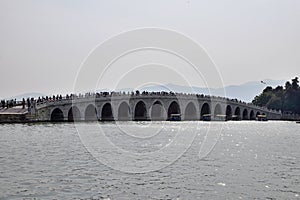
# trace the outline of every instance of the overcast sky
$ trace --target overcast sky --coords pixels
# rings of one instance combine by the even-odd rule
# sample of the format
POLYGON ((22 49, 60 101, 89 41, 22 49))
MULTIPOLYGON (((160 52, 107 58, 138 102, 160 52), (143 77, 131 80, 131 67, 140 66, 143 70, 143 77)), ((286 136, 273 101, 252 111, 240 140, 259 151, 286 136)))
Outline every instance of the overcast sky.
MULTIPOLYGON (((28 92, 40 92, 45 94, 64 93, 72 91, 75 78, 81 63, 98 44, 118 33, 141 27, 159 27, 175 30, 192 38, 204 47, 219 69, 225 85, 239 84, 251 81, 259 81, 263 79, 288 79, 300 75, 300 0, 219 0, 200 1, 196 0, 153 0, 149 1, 137 0, 108 1, 50 0, 0 0, 0 97, 7 97, 28 92)), ((206 77, 206 79, 214 79, 214 77, 206 77)), ((203 86, 200 80, 198 86, 203 86)))

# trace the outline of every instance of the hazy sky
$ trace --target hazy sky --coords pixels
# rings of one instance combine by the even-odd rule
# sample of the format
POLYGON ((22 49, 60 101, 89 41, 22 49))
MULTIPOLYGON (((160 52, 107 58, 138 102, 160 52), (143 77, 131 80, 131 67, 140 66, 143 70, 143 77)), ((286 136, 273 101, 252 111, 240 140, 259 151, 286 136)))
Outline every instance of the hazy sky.
MULTIPOLYGON (((108 38, 121 32, 142 27, 160 27, 178 31, 192 38, 204 47, 219 68, 225 85, 240 84, 249 81, 267 79, 289 79, 300 74, 300 0, 294 0, 211 0, 207 1, 193 0, 156 0, 146 1, 140 0, 122 1, 34 0, 0 0, 0 97, 7 97, 28 92, 40 92, 46 94, 63 93, 72 91, 73 84, 80 65, 92 49, 108 38)), ((210 80, 215 77, 205 77, 210 80)), ((198 86, 203 86, 200 80, 198 86)))

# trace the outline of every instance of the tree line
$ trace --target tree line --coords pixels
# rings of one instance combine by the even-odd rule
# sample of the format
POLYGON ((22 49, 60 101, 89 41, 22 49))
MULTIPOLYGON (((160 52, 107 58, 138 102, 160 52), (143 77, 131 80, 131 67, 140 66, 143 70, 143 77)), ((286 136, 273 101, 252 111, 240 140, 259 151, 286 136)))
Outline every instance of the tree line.
POLYGON ((286 82, 284 87, 282 86, 278 86, 275 88, 270 87, 272 86, 267 86, 260 95, 257 95, 252 102, 254 104, 258 106, 264 106, 270 109, 273 109, 280 110, 285 113, 293 113, 300 114, 300 90, 298 77, 296 77, 290 81, 286 82))

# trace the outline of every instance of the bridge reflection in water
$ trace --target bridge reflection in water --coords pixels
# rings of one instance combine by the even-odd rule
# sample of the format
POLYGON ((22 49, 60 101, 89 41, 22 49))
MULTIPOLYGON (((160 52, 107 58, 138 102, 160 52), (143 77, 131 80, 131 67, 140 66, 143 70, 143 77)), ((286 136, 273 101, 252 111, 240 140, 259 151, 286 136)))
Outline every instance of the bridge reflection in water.
POLYGON ((252 104, 222 97, 217 97, 213 96, 167 92, 145 92, 141 94, 129 94, 112 92, 104 94, 100 93, 94 94, 76 95, 72 95, 55 100, 40 101, 36 103, 35 111, 37 120, 44 121, 109 121, 118 120, 122 121, 141 120, 170 120, 172 115, 177 114, 181 114, 181 120, 204 120, 205 116, 209 116, 213 120, 255 120, 258 115, 266 115, 268 119, 281 119, 281 112, 261 107, 258 107, 252 104))

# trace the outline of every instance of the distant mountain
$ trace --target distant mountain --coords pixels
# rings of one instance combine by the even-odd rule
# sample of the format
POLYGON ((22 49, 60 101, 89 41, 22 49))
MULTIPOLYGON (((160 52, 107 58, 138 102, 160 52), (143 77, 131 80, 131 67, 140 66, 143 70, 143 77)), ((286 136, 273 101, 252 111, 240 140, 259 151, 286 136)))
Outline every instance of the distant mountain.
POLYGON ((259 81, 255 81, 246 83, 241 85, 234 85, 225 87, 225 90, 227 95, 226 96, 230 98, 236 98, 246 102, 251 102, 254 98, 255 96, 260 94, 261 92, 262 94, 263 89, 268 86, 277 87, 275 86, 281 85, 283 86, 285 82, 285 80, 272 80, 266 79, 268 80, 263 80, 264 84, 259 81))
POLYGON ((141 88, 141 90, 154 91, 173 91, 187 93, 195 93, 212 95, 219 96, 224 96, 225 93, 227 98, 236 98, 243 101, 247 102, 251 102, 254 98, 255 96, 260 94, 266 86, 270 86, 275 87, 279 85, 284 85, 285 81, 286 80, 273 80, 267 79, 262 81, 266 84, 264 84, 259 81, 255 81, 249 82, 239 85, 233 85, 227 86, 224 88, 210 88, 196 87, 192 86, 192 87, 176 85, 174 84, 170 84, 154 86, 150 86, 141 88))
MULTIPOLYGON (((264 84, 259 81, 255 81, 249 82, 239 85, 231 85, 224 88, 208 88, 191 86, 191 87, 187 86, 183 86, 169 83, 170 84, 151 86, 143 87, 138 90, 143 91, 143 90, 147 91, 170 91, 186 93, 194 93, 211 95, 220 96, 224 96, 226 93, 226 97, 235 99, 236 98, 243 101, 247 102, 251 102, 255 96, 261 94, 265 87, 270 86, 275 87, 279 85, 284 86, 286 80, 275 80, 267 79, 262 81, 266 84, 264 84)), ((22 100, 22 98, 32 97, 36 98, 40 96, 46 96, 45 94, 34 92, 30 93, 26 93, 8 98, 4 99, 13 99, 22 100)), ((130 88, 125 88, 123 89, 119 89, 115 91, 122 91, 129 92, 134 90, 130 88)), ((110 91, 112 90, 106 89, 96 90, 99 91, 110 91)))

